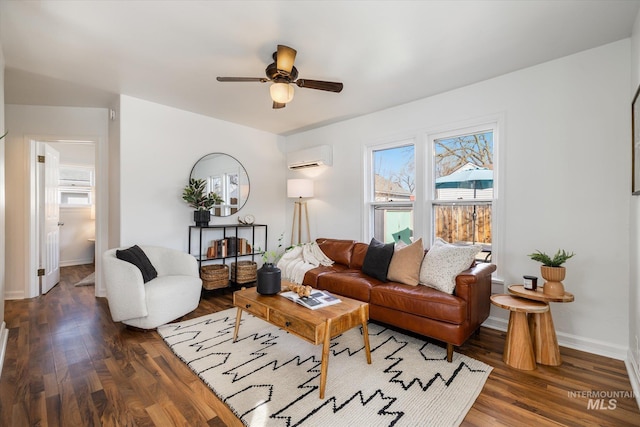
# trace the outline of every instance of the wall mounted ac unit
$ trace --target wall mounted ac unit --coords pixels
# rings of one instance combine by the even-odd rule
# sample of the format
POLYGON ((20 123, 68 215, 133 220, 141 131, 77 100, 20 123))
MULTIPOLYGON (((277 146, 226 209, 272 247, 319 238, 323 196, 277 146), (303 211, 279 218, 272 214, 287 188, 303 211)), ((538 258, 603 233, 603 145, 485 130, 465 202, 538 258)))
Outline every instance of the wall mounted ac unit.
POLYGON ((321 166, 332 166, 332 147, 328 145, 324 145, 288 153, 287 156, 287 160, 288 168, 292 170, 321 166))

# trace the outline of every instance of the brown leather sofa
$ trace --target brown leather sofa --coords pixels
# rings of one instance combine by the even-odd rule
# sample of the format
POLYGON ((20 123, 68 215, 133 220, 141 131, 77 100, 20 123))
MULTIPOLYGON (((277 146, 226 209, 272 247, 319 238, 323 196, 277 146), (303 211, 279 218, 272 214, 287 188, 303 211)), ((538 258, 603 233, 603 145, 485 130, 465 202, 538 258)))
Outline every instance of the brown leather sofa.
POLYGON ((320 266, 305 273, 303 284, 369 303, 370 319, 407 330, 445 342, 447 346, 447 361, 452 362, 453 346, 460 346, 476 331, 484 320, 490 315, 491 275, 496 269, 495 265, 488 263, 478 263, 456 276, 456 287, 453 295, 422 285, 413 286, 395 282, 384 282, 364 274, 361 270, 369 244, 348 240, 320 238, 316 240, 322 251, 335 263, 330 266, 320 266))

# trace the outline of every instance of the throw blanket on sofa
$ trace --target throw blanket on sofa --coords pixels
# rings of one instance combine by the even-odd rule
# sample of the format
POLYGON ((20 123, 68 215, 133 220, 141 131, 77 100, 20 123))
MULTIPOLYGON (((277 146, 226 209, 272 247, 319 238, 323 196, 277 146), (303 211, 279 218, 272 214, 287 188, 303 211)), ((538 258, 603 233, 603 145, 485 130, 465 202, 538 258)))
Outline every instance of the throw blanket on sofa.
POLYGON ((301 284, 304 278, 306 272, 320 265, 329 266, 334 262, 326 256, 315 242, 294 246, 285 253, 277 264, 277 267, 281 269, 282 278, 297 284, 301 284))

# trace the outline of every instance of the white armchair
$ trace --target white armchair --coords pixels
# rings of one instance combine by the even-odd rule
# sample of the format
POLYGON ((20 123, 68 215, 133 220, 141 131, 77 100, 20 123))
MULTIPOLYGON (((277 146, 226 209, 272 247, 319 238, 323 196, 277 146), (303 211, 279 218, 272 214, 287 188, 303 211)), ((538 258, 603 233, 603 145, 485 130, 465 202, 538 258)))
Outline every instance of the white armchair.
POLYGON ((176 319, 194 310, 198 306, 202 288, 202 282, 200 278, 196 259, 189 254, 173 249, 151 246, 140 246, 157 272, 157 277, 145 283, 139 268, 133 264, 116 257, 116 249, 107 250, 103 255, 103 267, 106 284, 107 297, 112 319, 137 328, 152 329, 176 319))

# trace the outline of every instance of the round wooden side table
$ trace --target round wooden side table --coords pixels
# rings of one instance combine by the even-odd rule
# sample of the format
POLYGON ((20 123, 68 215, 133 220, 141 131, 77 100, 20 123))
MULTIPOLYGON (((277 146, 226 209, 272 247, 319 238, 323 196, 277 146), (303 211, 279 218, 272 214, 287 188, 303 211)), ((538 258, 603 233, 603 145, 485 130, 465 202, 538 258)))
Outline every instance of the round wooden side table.
MULTIPOLYGON (((550 308, 547 312, 539 313, 533 313, 529 318, 529 325, 533 340, 536 362, 544 365, 553 366, 559 366, 562 362, 550 308)), ((542 289, 539 288, 535 291, 525 289, 523 285, 511 285, 508 289, 510 293, 516 296, 530 300, 547 303, 554 302, 566 303, 574 301, 574 295, 567 292, 562 296, 551 296, 544 294, 542 289)))
POLYGON ((508 365, 514 368, 522 370, 532 370, 536 369, 536 361, 534 351, 534 347, 529 327, 527 315, 544 313, 549 311, 549 307, 546 302, 534 301, 505 294, 497 294, 490 297, 492 304, 510 311, 508 327, 503 356, 503 361, 508 365))

